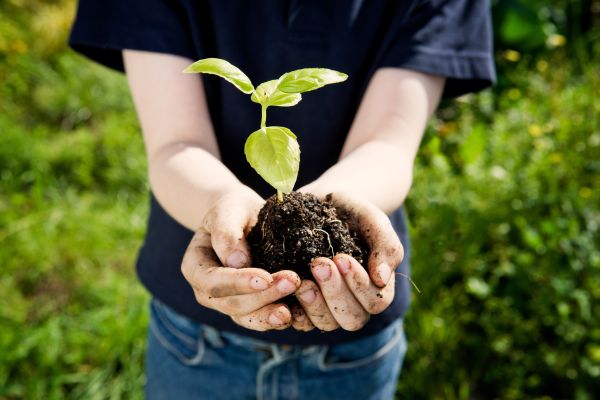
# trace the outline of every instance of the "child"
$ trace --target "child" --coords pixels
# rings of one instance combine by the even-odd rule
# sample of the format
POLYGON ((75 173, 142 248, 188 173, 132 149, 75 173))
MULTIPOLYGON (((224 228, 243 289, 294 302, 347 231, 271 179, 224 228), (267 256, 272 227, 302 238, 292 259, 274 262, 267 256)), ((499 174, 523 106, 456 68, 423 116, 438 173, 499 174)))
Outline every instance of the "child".
POLYGON ((152 194, 148 231, 137 262, 138 276, 153 296, 146 363, 146 397, 154 399, 241 399, 245 398, 392 399, 406 346, 401 320, 409 304, 409 287, 406 279, 395 279, 395 270, 408 275, 408 257, 403 257, 402 242, 408 251, 408 241, 402 205, 412 183, 412 166, 426 123, 442 96, 450 97, 484 88, 494 80, 489 4, 478 0, 267 1, 209 0, 81 1, 70 41, 76 50, 112 68, 125 71, 140 120, 147 153, 152 194), (255 83, 273 79, 288 71, 306 67, 327 67, 349 74, 349 81, 320 90, 290 110, 270 109, 269 125, 285 125, 298 135, 302 151, 298 188, 322 197, 331 192, 336 203, 353 209, 370 236, 371 257, 363 267, 348 255, 315 259, 312 264, 313 280, 302 280, 290 270, 272 274, 251 266, 245 235, 271 190, 248 165, 243 154, 244 140, 258 126, 257 107, 228 83, 216 78, 181 73, 195 59, 218 56, 241 68, 255 83), (294 292, 300 305, 293 313, 280 299, 294 292))

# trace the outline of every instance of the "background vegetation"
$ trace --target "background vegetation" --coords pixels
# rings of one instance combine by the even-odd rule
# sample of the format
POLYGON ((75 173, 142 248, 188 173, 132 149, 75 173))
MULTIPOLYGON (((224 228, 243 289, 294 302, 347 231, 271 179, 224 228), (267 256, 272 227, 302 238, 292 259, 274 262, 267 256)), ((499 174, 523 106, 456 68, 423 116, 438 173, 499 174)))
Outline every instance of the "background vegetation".
MULTIPOLYGON (((414 187, 407 205, 412 222, 414 279, 424 293, 416 296, 405 324, 411 344, 397 396, 403 399, 592 399, 600 390, 600 242, 597 235, 600 224, 600 40, 597 1, 556 0, 551 7, 541 0, 505 0, 494 3, 500 81, 497 88, 444 105, 428 130, 418 162, 414 187)), ((91 63, 65 48, 65 43, 74 8, 73 1, 5 0, 0 5, 0 399, 140 398, 148 296, 135 280, 132 264, 143 233, 147 209, 147 189, 142 145, 138 127, 123 77, 91 63)))

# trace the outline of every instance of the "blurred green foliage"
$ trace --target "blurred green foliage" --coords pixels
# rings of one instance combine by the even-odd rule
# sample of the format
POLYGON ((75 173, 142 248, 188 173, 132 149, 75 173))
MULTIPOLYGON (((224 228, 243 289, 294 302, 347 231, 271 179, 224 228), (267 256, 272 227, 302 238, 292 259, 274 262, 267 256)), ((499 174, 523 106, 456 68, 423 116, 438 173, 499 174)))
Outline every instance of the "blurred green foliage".
POLYGON ((148 296, 136 281, 132 266, 144 229, 147 210, 146 202, 145 161, 137 123, 124 79, 75 55, 66 49, 65 42, 74 11, 73 1, 5 1, 0 3, 0 354, 0 399, 71 399, 141 398, 142 366, 147 319, 146 304, 148 296))
POLYGON ((500 49, 512 49, 520 51, 535 51, 540 52, 564 45, 567 39, 571 42, 578 40, 590 35, 600 18, 600 3, 596 0, 555 0, 551 2, 543 0, 492 0, 496 45, 500 49))
MULTIPOLYGON (((600 242, 597 237, 600 223, 600 106, 596 96, 600 87, 600 51, 597 28, 585 26, 588 11, 598 10, 598 2, 559 0, 549 5, 537 0, 505 0, 494 4, 501 83, 495 90, 465 97, 443 106, 426 133, 416 171, 414 188, 407 205, 412 222, 414 279, 421 289, 405 322, 411 344, 399 388, 399 398, 456 399, 592 399, 600 390, 600 242)), ((66 50, 65 41, 74 10, 73 0, 6 0, 0 3, 0 364, 0 399, 69 399, 140 398, 148 296, 133 276, 134 249, 141 243, 147 211, 147 191, 143 145, 124 78, 66 50)))
POLYGON ((417 296, 405 321, 411 347, 400 387, 401 398, 467 399, 476 398, 522 399, 527 398, 592 399, 600 390, 600 242, 598 235, 600 216, 600 105, 596 99, 600 81, 599 59, 575 68, 562 52, 532 63, 525 59, 516 64, 505 79, 515 86, 497 96, 490 91, 476 96, 468 96, 440 111, 438 120, 431 126, 424 141, 415 176, 415 184, 407 205, 411 218, 414 250, 413 259, 414 279, 424 293, 417 296))

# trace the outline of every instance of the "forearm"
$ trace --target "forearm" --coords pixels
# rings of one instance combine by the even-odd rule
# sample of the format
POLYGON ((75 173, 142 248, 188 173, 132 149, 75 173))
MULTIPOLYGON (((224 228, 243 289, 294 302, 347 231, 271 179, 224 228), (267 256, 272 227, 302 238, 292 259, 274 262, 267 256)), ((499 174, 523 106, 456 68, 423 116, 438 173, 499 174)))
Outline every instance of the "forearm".
POLYGON ((180 142, 171 144, 158 151, 149 162, 149 172, 150 184, 154 194, 161 205, 167 212, 181 224, 192 230, 197 230, 206 214, 213 203, 225 193, 235 190, 243 194, 244 192, 253 193, 250 189, 245 186, 212 154, 193 143, 180 142))
POLYGON ((388 68, 377 71, 370 83, 344 145, 339 161, 315 181, 302 189, 321 196, 333 192, 345 192, 370 202, 385 212, 390 213, 404 203, 412 182, 413 163, 427 122, 437 106, 444 86, 444 78, 406 70, 388 68))
POLYGON ((219 197, 233 189, 257 195, 240 183, 237 179, 220 160, 218 145, 211 121, 201 79, 197 76, 186 75, 181 71, 193 61, 177 56, 131 50, 124 50, 123 57, 128 80, 141 124, 148 159, 150 184, 155 196, 165 210, 180 223, 189 229, 197 230, 210 207, 219 197))
POLYGON ((315 181, 301 189, 301 191, 309 192, 321 197, 333 192, 343 192, 369 201, 385 212, 390 213, 400 206, 406 197, 412 184, 413 158, 410 154, 404 154, 397 146, 381 140, 373 140, 363 144, 328 170, 315 181))

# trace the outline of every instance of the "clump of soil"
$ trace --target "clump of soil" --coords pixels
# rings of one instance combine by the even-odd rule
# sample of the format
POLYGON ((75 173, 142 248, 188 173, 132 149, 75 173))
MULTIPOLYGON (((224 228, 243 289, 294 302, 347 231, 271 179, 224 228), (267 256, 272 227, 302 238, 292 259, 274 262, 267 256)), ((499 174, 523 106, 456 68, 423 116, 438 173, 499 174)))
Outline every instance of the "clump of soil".
POLYGON ((335 208, 330 202, 317 199, 314 195, 294 192, 284 196, 284 201, 278 202, 276 195, 269 198, 259 213, 257 223, 251 230, 247 238, 250 246, 253 266, 263 268, 272 273, 284 269, 294 270, 303 279, 312 279, 309 263, 316 257, 332 257, 339 252, 353 256, 361 264, 368 259, 368 247, 360 235, 350 228, 352 224, 348 213, 335 208))

